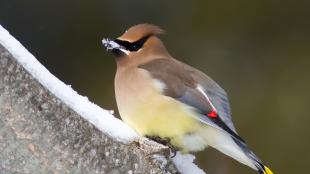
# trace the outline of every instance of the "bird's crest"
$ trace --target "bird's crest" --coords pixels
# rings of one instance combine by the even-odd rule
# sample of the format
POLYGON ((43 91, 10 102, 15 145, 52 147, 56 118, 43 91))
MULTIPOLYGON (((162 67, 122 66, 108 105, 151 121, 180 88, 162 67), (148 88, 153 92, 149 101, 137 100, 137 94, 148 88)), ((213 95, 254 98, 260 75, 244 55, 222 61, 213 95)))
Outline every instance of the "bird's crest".
POLYGON ((157 35, 164 34, 164 30, 157 26, 152 24, 148 24, 146 23, 144 24, 140 24, 133 26, 126 31, 123 35, 118 38, 118 39, 123 40, 130 41, 128 42, 133 42, 142 38, 146 36, 157 35))

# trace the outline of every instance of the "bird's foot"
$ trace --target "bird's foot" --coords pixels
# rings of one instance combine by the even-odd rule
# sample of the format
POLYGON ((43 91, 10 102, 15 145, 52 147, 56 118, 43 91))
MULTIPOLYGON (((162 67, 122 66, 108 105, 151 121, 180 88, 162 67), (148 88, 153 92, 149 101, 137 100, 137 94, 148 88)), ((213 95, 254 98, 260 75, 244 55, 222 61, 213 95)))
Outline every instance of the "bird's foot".
POLYGON ((162 144, 157 143, 148 139, 149 138, 141 137, 139 139, 131 143, 132 145, 137 146, 144 152, 148 155, 161 154, 165 155, 169 154, 169 147, 166 146, 162 144))
POLYGON ((147 136, 145 137, 154 141, 167 147, 169 147, 170 151, 172 155, 171 154, 170 158, 174 158, 176 155, 176 153, 178 150, 176 147, 171 144, 171 142, 170 138, 161 138, 157 136, 147 136))
MULTIPOLYGON (((158 137, 151 137, 153 138, 147 137, 149 138, 144 137, 140 137, 140 138, 132 142, 131 145, 134 146, 138 147, 138 149, 142 150, 146 155, 145 154, 146 159, 151 161, 153 163, 159 165, 161 169, 165 171, 169 169, 169 166, 173 165, 171 160, 167 160, 176 156, 177 149, 173 146, 171 145, 170 140, 163 140, 158 137)), ((181 174, 179 173, 174 173, 177 174, 181 174)))

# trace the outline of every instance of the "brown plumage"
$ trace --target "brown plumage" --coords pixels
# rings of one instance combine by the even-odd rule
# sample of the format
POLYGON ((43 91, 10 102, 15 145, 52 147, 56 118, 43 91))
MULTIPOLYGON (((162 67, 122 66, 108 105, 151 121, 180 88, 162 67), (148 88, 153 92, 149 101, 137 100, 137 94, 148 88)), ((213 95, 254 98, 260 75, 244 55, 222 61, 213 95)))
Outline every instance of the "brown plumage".
POLYGON ((140 25, 136 25, 130 28, 122 35, 117 39, 133 42, 139 39, 140 39, 145 36, 152 35, 159 35, 164 34, 164 29, 163 31, 160 27, 150 24, 138 24, 140 25))
POLYGON ((169 53, 157 35, 162 34, 163 30, 156 26, 148 24, 140 24, 130 28, 122 35, 116 39, 104 39, 103 44, 116 55, 117 69, 115 80, 115 91, 118 108, 122 119, 140 134, 144 136, 152 136, 159 137, 163 139, 169 139, 171 144, 185 152, 202 150, 208 145, 213 147, 244 164, 264 174, 273 174, 260 160, 253 152, 249 150, 246 144, 239 136, 236 131, 232 121, 228 99, 225 91, 212 79, 202 72, 173 58, 169 53))

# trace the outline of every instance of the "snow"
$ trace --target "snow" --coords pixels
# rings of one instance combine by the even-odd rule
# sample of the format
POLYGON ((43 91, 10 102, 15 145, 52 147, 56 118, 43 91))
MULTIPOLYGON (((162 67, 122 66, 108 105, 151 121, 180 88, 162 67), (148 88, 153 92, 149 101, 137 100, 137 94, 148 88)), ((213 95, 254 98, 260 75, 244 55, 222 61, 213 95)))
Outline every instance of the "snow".
MULTIPOLYGON (((84 118, 90 122, 103 132, 117 140, 125 143, 129 143, 133 141, 139 137, 136 132, 123 122, 115 117, 113 115, 113 111, 103 109, 95 104, 89 101, 87 97, 80 95, 69 86, 64 83, 48 71, 27 49, 23 47, 21 43, 12 36, 0 25, 0 44, 5 47, 22 66, 36 79, 46 88, 58 98, 84 118)), ((192 161, 196 158, 192 155, 182 155, 178 152, 177 156, 172 159, 179 171, 183 174, 204 174, 204 172, 196 166, 192 161)))
POLYGON ((176 155, 173 159, 172 157, 172 160, 179 171, 183 174, 206 174, 205 172, 196 165, 194 163, 195 156, 190 154, 182 154, 179 152, 178 151, 176 155))

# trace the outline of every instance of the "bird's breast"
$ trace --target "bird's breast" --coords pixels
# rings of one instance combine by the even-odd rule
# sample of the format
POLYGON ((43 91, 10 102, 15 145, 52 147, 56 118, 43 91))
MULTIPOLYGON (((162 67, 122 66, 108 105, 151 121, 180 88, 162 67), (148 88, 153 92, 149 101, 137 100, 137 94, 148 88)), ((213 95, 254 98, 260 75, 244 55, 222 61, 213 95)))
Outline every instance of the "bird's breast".
POLYGON ((170 138, 171 137, 180 137, 186 134, 197 131, 201 126, 198 125, 201 124, 190 115, 195 113, 190 107, 174 99, 162 94, 162 88, 164 85, 153 79, 151 77, 146 70, 136 68, 136 70, 117 72, 122 74, 117 74, 115 80, 116 98, 121 118, 141 135, 151 135, 170 138))

